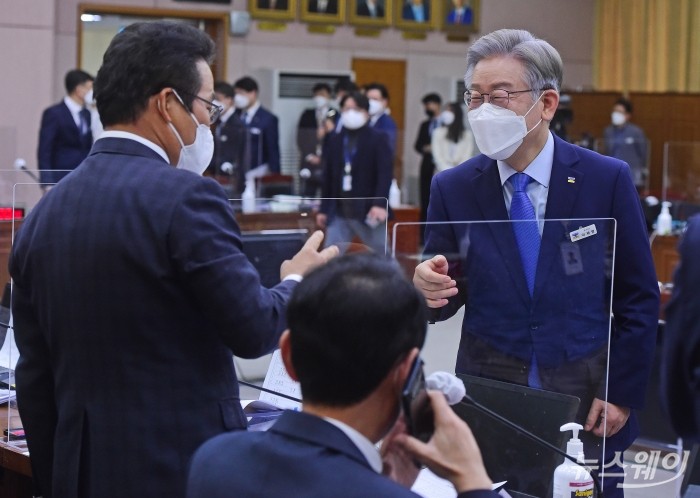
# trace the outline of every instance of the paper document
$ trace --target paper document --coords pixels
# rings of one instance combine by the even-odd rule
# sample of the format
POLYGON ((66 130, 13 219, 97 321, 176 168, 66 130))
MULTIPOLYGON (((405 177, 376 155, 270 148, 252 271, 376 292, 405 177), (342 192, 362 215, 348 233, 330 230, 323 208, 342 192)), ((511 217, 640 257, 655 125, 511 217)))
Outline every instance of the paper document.
MULTIPOLYGON (((452 484, 448 481, 438 476, 426 468, 421 470, 411 490, 424 498, 456 498, 458 494, 452 484)), ((492 484, 492 489, 497 489, 505 485, 505 481, 492 484)), ((510 496, 506 494, 501 496, 510 496)))
MULTIPOLYGON (((264 388, 296 398, 301 399, 302 395, 299 383, 290 378, 284 366, 279 349, 273 353, 268 370, 263 383, 264 388)), ((273 394, 260 392, 259 400, 284 409, 301 410, 301 404, 273 394)))

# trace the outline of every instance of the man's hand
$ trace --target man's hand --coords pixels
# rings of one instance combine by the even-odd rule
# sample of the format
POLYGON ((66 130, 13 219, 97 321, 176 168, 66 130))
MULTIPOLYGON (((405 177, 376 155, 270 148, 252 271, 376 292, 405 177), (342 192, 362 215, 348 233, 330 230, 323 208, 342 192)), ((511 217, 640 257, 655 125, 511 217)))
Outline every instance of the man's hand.
POLYGON ((415 481, 420 471, 411 455, 400 445, 395 443, 396 437, 400 434, 406 434, 406 426, 404 416, 401 415, 389 433, 383 440, 380 453, 382 458, 383 464, 382 474, 407 488, 411 488, 415 481))
POLYGON ((445 306, 448 302, 448 298, 455 296, 458 292, 455 280, 448 276, 448 263, 446 258, 441 255, 437 255, 432 258, 421 263, 415 269, 413 280, 414 286, 425 296, 428 307, 433 308, 439 308, 445 306))
POLYGON ((630 415, 630 408, 618 406, 614 404, 595 398, 593 401, 585 423, 584 430, 591 431, 595 435, 601 437, 609 437, 614 435, 621 430, 627 421, 630 415))
POLYGON ((381 207, 373 206, 367 214, 366 219, 375 222, 377 225, 381 223, 385 222, 388 216, 387 210, 381 207))
POLYGON ((282 281, 287 275, 294 274, 304 275, 311 270, 318 266, 324 264, 339 254, 339 250, 337 246, 333 245, 324 249, 319 252, 319 249, 323 241, 324 235, 322 231, 315 231, 308 239, 300 251, 290 260, 285 260, 282 264, 280 270, 280 274, 282 281))
POLYGON ((436 391, 428 391, 434 415, 435 432, 427 444, 407 434, 397 434, 394 439, 395 444, 402 446, 407 453, 420 462, 424 464, 437 475, 450 481, 459 493, 471 490, 491 489, 492 483, 486 472, 478 446, 468 425, 459 418, 448 404, 442 392, 436 391))

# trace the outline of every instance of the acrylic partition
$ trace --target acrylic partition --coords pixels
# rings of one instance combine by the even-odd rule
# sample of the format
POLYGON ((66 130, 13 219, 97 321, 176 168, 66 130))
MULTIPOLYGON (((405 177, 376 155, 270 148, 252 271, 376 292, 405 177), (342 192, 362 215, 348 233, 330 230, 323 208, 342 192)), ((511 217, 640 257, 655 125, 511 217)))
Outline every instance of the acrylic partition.
POLYGON ((651 149, 651 143, 647 138, 643 137, 630 136, 623 132, 620 136, 609 140, 601 139, 596 140, 594 144, 594 149, 601 154, 617 158, 626 162, 630 167, 632 175, 633 181, 640 191, 646 191, 649 186, 649 165, 651 149))
POLYGON ((662 202, 669 202, 669 210, 673 220, 673 231, 679 233, 689 217, 700 212, 700 142, 665 142, 664 147, 662 197, 662 202))
MULTIPOLYGON (((280 282, 280 266, 284 260, 291 259, 301 248, 308 237, 316 230, 325 230, 324 246, 337 245, 341 253, 372 252, 384 255, 388 253, 387 234, 387 221, 384 214, 389 212, 387 198, 305 198, 278 194, 272 198, 260 199, 231 199, 231 204, 240 229, 243 250, 260 274, 262 284, 269 288, 280 282)), ((234 359, 238 375, 242 380, 258 382, 274 369, 270 367, 272 355, 255 360, 234 359)), ((276 403, 286 406, 283 400, 276 399, 276 403)), ((261 398, 271 400, 268 395, 263 394, 261 398)), ((284 372, 278 368, 277 373, 284 372)))
MULTIPOLYGON (((584 425, 595 399, 607 400, 609 342, 611 322, 611 291, 613 283, 616 227, 613 219, 575 219, 570 220, 422 223, 396 223, 392 235, 392 254, 409 279, 417 272, 416 287, 430 288, 422 279, 441 278, 431 272, 422 273, 432 262, 455 283, 457 294, 441 307, 430 309, 431 321, 441 322, 458 314, 461 319, 444 333, 459 335, 458 351, 444 351, 443 364, 450 364, 476 402, 519 425, 563 451, 573 434, 560 432, 560 427, 570 421, 584 425), (541 233, 539 254, 529 266, 522 261, 516 233, 527 227, 541 233), (415 238, 423 230, 425 235, 425 246, 421 252, 402 252, 402 240, 415 238), (531 267, 526 277, 525 266, 531 267)), ((471 427, 480 445, 489 475, 494 482, 507 481, 506 489, 536 496, 552 496, 552 478, 554 470, 565 459, 553 450, 518 433, 476 407, 460 403, 453 408, 471 427)), ((605 478, 605 438, 582 431, 579 436, 584 441, 586 462, 600 478, 605 478)), ((437 325, 430 325, 428 343, 436 339, 429 337, 437 325)), ((538 254, 536 246, 522 252, 538 254)))

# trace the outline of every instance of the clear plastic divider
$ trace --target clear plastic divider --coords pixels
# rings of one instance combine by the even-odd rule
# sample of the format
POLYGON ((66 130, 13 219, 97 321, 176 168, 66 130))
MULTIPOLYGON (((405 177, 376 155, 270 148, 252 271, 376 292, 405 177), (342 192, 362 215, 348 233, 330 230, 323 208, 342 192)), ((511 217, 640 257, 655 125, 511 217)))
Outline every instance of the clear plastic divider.
MULTIPOLYGON (((462 312, 460 340, 453 371, 465 382, 468 393, 481 405, 503 416, 563 451, 572 434, 560 432, 560 426, 571 421, 584 425, 594 399, 607 400, 609 351, 611 322, 611 293, 614 271, 616 225, 614 219, 571 219, 567 220, 416 223, 398 223, 393 226, 392 253, 409 278, 413 279, 416 266, 437 255, 445 256, 449 275, 456 283, 458 293, 443 307, 431 309, 432 320, 440 322, 462 312), (542 237, 533 279, 526 276, 515 231, 526 224, 537 224, 542 237), (425 248, 416 247, 415 241, 425 231, 425 248)), ((458 404, 454 410, 468 422, 480 445, 488 472, 494 482, 507 481, 506 489, 535 496, 552 496, 552 478, 554 469, 565 460, 561 455, 506 426, 476 407, 458 404)), ((605 439, 581 430, 579 437, 584 441, 586 463, 604 479, 605 439)))
POLYGON ((673 232, 679 233, 689 217, 700 212, 700 142, 665 142, 664 147, 663 182, 662 189, 662 201, 669 203, 669 211, 673 220, 673 232))

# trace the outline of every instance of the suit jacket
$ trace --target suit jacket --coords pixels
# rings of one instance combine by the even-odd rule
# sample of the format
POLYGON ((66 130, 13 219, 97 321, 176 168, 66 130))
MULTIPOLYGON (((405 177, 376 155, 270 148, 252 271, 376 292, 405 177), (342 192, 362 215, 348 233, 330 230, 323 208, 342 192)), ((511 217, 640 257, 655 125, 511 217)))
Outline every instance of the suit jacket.
POLYGON ((392 154, 385 135, 366 125, 357 131, 357 140, 354 155, 351 160, 352 168, 352 189, 349 193, 342 190, 345 162, 345 142, 348 136, 348 130, 343 128, 340 133, 331 133, 324 149, 324 175, 322 193, 323 198, 320 211, 328 215, 329 222, 337 215, 360 220, 364 220, 370 208, 376 206, 386 208, 393 172, 392 154), (336 199, 345 197, 354 198, 375 198, 364 202, 352 201, 345 205, 336 199))
MULTIPOLYGON (((416 21, 414 14, 411 4, 413 3, 409 0, 405 2, 402 11, 402 19, 407 20, 416 21)), ((425 22, 429 22, 431 18, 430 15, 430 2, 426 1, 423 1, 423 6, 425 22)))
MULTIPOLYGON (((489 370, 495 354, 500 354, 519 374, 505 380, 526 384, 530 357, 535 350, 544 387, 566 393, 575 374, 566 369, 573 364, 586 380, 595 361, 603 371, 607 341, 609 312, 606 308, 610 257, 606 234, 586 238, 578 245, 586 273, 569 275, 563 260, 566 238, 577 224, 547 223, 544 228, 533 293, 530 298, 511 225, 495 224, 470 224, 468 234, 464 225, 429 225, 426 231, 426 254, 456 255, 450 269, 459 273, 460 292, 441 313, 438 320, 449 316, 467 301, 456 370, 481 375, 489 370), (468 246, 469 259, 462 258, 468 246)), ((554 155, 545 218, 553 220, 579 218, 615 218, 617 223, 612 310, 614 315, 610 342, 608 400, 614 404, 634 408, 642 407, 654 348, 659 306, 659 294, 641 206, 626 164, 567 143, 554 136, 554 155)), ((496 162, 482 154, 463 164, 435 175, 431 189, 428 221, 508 220, 496 162)), ((603 396, 597 378, 582 400, 583 411, 588 411, 591 396, 603 396)), ((618 438, 629 443, 636 435, 630 430, 618 438)), ((612 227, 600 221, 599 232, 612 227)))
MULTIPOLYGON (((358 2, 357 7, 357 16, 363 16, 370 17, 371 14, 366 2, 362 1, 363 2, 358 2)), ((375 9, 377 19, 384 17, 385 13, 383 5, 376 4, 375 9)))
POLYGON ((461 18, 458 23, 457 14, 457 9, 451 9, 447 16, 446 21, 449 24, 462 24, 467 25, 472 23, 472 9, 468 7, 465 7, 464 11, 461 18))
MULTIPOLYGON (((248 138, 246 142, 246 151, 244 151, 250 162, 249 167, 244 168, 243 174, 247 171, 263 164, 267 164, 271 173, 280 173, 280 167, 279 132, 278 117, 260 106, 247 126, 248 138)), ((240 110, 236 110, 234 114, 230 119, 237 119, 240 123, 242 114, 240 110)))
POLYGON ((216 434, 247 427, 241 407, 231 353, 253 359, 274 349, 285 322, 284 306, 295 284, 288 280, 269 290, 261 287, 258 273, 242 252, 239 230, 223 190, 215 181, 170 166, 150 148, 128 139, 101 138, 81 167, 46 194, 26 219, 12 247, 10 269, 14 282, 12 301, 16 342, 21 356, 16 369, 17 394, 30 452, 34 478, 45 497, 184 496, 187 464, 198 445, 216 434))
POLYGON ((386 134, 392 152, 392 156, 394 156, 396 148, 397 141, 397 137, 398 129, 396 124, 392 117, 388 113, 383 113, 376 121, 372 126, 375 129, 381 131, 386 134))
POLYGON ((700 441, 700 363, 698 359, 700 355, 700 266, 697 261, 700 248, 700 217, 696 216, 689 220, 687 230, 679 245, 681 260, 675 273, 672 298, 666 310, 666 325, 663 332, 663 354, 661 374, 662 399, 674 429, 681 437, 695 441, 700 441))
POLYGON ((231 163, 237 171, 243 167, 243 155, 246 142, 246 128, 238 116, 233 114, 223 123, 221 122, 217 123, 214 133, 215 141, 215 149, 211 164, 217 174, 221 172, 221 165, 227 162, 231 163))
POLYGON ((72 115, 65 103, 61 102, 43 111, 39 136, 38 153, 38 164, 42 182, 49 183, 54 183, 66 176, 67 172, 60 172, 51 170, 73 170, 86 158, 92 146, 92 132, 82 135, 74 120, 72 115))
MULTIPOLYGON (((342 498, 387 497, 418 497, 408 489, 374 471, 353 442, 337 427, 321 418, 302 412, 287 411, 267 432, 253 432, 222 435, 207 442, 195 454, 190 471, 187 489, 187 498, 213 498, 239 496, 243 497, 258 496, 263 497, 283 496, 291 498, 325 498, 330 496, 342 498)), ((460 493, 459 498, 491 498, 499 495, 489 490, 460 493)))
POLYGON ((318 6, 318 0, 309 0, 308 11, 312 13, 331 14, 338 14, 338 4, 337 0, 329 0, 327 3, 326 9, 324 12, 320 12, 318 6))

